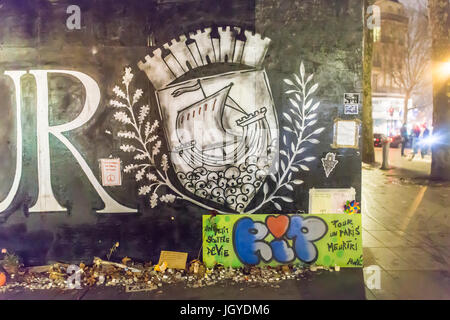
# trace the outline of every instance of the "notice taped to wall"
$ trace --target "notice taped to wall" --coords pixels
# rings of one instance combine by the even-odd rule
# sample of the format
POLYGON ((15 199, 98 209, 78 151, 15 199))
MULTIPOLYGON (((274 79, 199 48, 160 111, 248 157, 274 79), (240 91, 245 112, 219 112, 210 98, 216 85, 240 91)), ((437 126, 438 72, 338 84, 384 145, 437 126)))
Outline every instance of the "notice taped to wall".
POLYGON ((355 196, 356 192, 354 188, 344 189, 316 189, 314 188, 309 190, 309 213, 318 214, 340 214, 344 213, 344 207, 347 201, 355 200, 355 196))
POLYGON ((121 173, 121 168, 120 159, 102 159, 101 158, 100 163, 102 178, 102 185, 105 186, 119 186, 122 184, 121 173))
POLYGON ((360 120, 346 120, 336 119, 334 125, 334 137, 332 147, 335 148, 358 148, 359 142, 359 132, 360 120))

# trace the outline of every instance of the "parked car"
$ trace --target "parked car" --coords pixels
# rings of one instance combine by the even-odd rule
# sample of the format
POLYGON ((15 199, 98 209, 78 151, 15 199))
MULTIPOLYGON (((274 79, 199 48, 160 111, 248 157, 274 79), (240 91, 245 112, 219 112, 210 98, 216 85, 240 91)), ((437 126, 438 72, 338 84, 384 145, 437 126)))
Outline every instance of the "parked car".
POLYGON ((390 147, 394 148, 398 148, 401 144, 402 143, 402 139, 401 135, 395 135, 397 136, 392 136, 388 137, 390 138, 390 147))
POLYGON ((385 138, 386 140, 386 136, 382 134, 379 133, 375 133, 374 136, 374 146, 377 147, 382 147, 382 143, 385 138))

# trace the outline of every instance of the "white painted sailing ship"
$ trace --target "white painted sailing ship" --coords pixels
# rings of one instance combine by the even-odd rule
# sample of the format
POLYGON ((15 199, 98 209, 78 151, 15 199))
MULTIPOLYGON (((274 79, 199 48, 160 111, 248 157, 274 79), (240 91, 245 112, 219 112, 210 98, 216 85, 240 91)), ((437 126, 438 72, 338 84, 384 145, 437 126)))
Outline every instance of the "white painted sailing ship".
POLYGON ((265 153, 270 142, 268 123, 265 116, 267 109, 264 107, 248 115, 229 95, 233 82, 218 91, 208 96, 204 93, 200 79, 195 86, 175 90, 171 95, 178 96, 188 91, 202 90, 204 98, 178 111, 176 122, 177 135, 180 143, 176 150, 186 163, 193 168, 204 167, 210 170, 217 171, 224 170, 227 166, 238 164, 250 156, 259 156, 265 153), (237 131, 226 127, 224 119, 233 114, 234 119, 238 115, 239 117, 235 124, 242 129, 237 131))

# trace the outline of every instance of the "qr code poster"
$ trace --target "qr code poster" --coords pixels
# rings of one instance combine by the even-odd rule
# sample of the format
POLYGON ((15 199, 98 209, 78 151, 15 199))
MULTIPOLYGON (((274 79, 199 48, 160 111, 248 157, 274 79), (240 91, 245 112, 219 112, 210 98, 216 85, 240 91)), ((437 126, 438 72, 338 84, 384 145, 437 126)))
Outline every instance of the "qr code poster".
POLYGON ((357 115, 359 112, 359 106, 357 105, 345 105, 344 108, 344 114, 347 115, 357 115))
POLYGON ((100 163, 102 178, 102 185, 105 186, 119 186, 122 184, 121 173, 121 168, 120 159, 100 159, 100 163))
POLYGON ((360 103, 360 93, 344 93, 344 105, 359 105, 360 103))

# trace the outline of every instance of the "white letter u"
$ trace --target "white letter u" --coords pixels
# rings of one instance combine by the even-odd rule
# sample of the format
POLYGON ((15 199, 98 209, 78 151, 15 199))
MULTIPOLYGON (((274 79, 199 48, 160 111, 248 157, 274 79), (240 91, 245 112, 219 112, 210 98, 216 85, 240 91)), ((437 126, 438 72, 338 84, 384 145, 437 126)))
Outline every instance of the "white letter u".
POLYGON ((22 140, 22 134, 21 111, 21 87, 20 78, 27 72, 23 71, 7 71, 3 73, 10 77, 13 81, 15 87, 16 113, 16 137, 17 141, 16 146, 17 150, 16 161, 16 166, 14 180, 12 186, 4 200, 0 202, 0 212, 7 210, 10 206, 14 198, 17 193, 22 174, 22 155, 23 151, 22 140))

